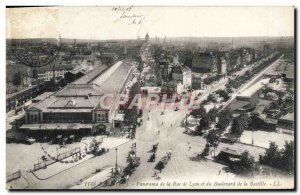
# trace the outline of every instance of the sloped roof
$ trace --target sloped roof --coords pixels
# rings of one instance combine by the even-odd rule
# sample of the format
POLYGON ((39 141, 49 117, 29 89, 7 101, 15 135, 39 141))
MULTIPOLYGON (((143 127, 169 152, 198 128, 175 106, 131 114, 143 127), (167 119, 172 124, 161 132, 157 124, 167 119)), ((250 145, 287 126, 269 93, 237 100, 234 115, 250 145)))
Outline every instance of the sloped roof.
POLYGON ((100 87, 94 84, 69 84, 64 88, 54 94, 55 96, 72 97, 81 96, 85 96, 89 95, 98 96, 103 95, 103 91, 102 93, 100 87))
POLYGON ((73 99, 71 98, 65 99, 60 98, 58 99, 46 108, 93 108, 97 105, 92 104, 94 103, 90 101, 90 99, 79 98, 73 99))
POLYGON ((289 113, 285 115, 280 118, 279 120, 292 121, 294 121, 294 113, 289 113))

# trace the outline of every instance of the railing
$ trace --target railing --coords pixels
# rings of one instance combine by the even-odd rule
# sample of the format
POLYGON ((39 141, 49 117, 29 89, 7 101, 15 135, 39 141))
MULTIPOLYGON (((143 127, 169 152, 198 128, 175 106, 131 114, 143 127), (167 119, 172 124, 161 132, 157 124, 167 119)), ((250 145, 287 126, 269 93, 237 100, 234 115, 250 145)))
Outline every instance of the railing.
POLYGON ((16 179, 17 179, 21 177, 21 171, 20 170, 18 171, 6 176, 6 183, 7 183, 16 179))
POLYGON ((32 171, 36 171, 40 169, 43 169, 50 165, 67 158, 73 155, 81 152, 81 148, 80 147, 76 147, 78 148, 75 148, 69 151, 58 155, 59 156, 54 157, 50 157, 50 159, 48 159, 42 162, 34 164, 34 167, 32 171))

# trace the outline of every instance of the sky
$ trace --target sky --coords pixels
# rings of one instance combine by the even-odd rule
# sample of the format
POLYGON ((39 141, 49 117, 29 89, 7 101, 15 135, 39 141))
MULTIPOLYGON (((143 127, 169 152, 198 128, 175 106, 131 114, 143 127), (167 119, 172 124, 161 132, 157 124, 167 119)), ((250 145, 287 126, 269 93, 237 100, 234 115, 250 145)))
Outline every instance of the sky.
POLYGON ((122 7, 116 6, 112 7, 51 7, 7 9, 6 14, 6 38, 56 38, 60 37, 65 38, 90 39, 102 40, 113 39, 136 39, 139 35, 142 39, 148 31, 151 38, 156 36, 163 37, 231 37, 260 36, 294 36, 294 7, 159 7, 144 7, 128 6, 122 7))

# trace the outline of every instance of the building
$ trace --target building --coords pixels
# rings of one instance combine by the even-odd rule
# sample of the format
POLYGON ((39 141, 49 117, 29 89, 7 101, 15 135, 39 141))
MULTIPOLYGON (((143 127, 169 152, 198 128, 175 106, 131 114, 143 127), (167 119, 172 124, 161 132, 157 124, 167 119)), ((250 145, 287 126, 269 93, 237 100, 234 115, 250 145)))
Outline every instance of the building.
POLYGON ((104 52, 106 53, 102 53, 97 56, 100 59, 101 63, 109 66, 115 63, 118 59, 118 55, 116 53, 112 53, 104 52))
POLYGON ((230 51, 226 56, 227 61, 228 69, 233 69, 237 66, 241 64, 241 58, 239 54, 235 51, 230 51))
POLYGON ((255 128, 259 128, 267 130, 275 131, 277 126, 277 120, 272 118, 268 118, 267 114, 264 114, 265 108, 269 106, 268 105, 261 103, 262 104, 257 104, 255 109, 252 111, 251 122, 251 126, 255 128))
POLYGON ((25 124, 19 128, 28 132, 25 133, 33 136, 37 134, 45 133, 44 131, 50 132, 53 134, 59 130, 66 131, 64 132, 74 134, 76 130, 81 134, 88 134, 99 131, 99 129, 95 128, 93 124, 96 123, 109 123, 108 112, 99 107, 99 98, 103 95, 100 91, 100 88, 94 84, 87 84, 77 85, 71 84, 44 100, 32 105, 26 110, 25 119, 25 124))
POLYGON ((10 94, 6 95, 6 112, 13 111, 17 111, 23 108, 24 108, 24 104, 37 96, 44 92, 46 84, 45 82, 41 82, 35 85, 29 86, 17 92, 10 94))
POLYGON ((217 60, 217 66, 218 74, 226 74, 227 68, 227 64, 225 58, 226 57, 219 57, 218 55, 217 60))
POLYGON ((191 68, 193 72, 202 73, 215 73, 217 72, 216 59, 214 55, 212 53, 208 52, 202 52, 194 55, 192 62, 192 68, 191 68))
POLYGON ((50 97, 54 92, 45 92, 36 97, 32 99, 32 103, 34 104, 42 101, 50 97))
MULTIPOLYGON (((69 71, 73 70, 74 69, 74 65, 60 65, 58 66, 54 66, 54 72, 56 80, 58 77, 64 78, 65 74, 69 71)), ((50 67, 46 70, 42 70, 43 72, 38 73, 38 79, 46 81, 50 81, 53 80, 53 71, 52 67, 50 67)))
POLYGON ((294 130, 294 113, 289 113, 285 115, 278 119, 278 128, 288 130, 294 130))
POLYGON ((270 79, 268 78, 266 78, 256 83, 239 94, 236 97, 237 100, 246 101, 250 102, 250 104, 251 106, 256 105, 257 102, 259 97, 259 94, 262 88, 268 84, 270 79))
POLYGON ((149 34, 147 33, 145 37, 145 41, 148 42, 149 42, 149 34))
POLYGON ((203 82, 201 74, 197 73, 194 73, 193 71, 192 76, 192 88, 195 89, 202 89, 203 85, 203 82))
POLYGON ((191 69, 185 66, 175 66, 173 67, 171 72, 172 76, 172 80, 178 83, 180 83, 182 84, 184 89, 187 90, 192 87, 192 76, 191 69))
POLYGON ((178 86, 176 82, 174 81, 163 81, 162 84, 161 89, 161 93, 166 94, 172 94, 177 93, 177 86, 178 86))
POLYGON ((162 81, 167 81, 171 79, 171 73, 173 65, 164 55, 162 55, 157 64, 158 70, 157 74, 159 78, 158 79, 162 81))
POLYGON ((72 70, 67 72, 64 77, 66 82, 69 83, 71 83, 76 80, 80 78, 86 74, 81 70, 79 69, 76 70, 72 70))
POLYGON ((241 62, 239 62, 243 65, 246 65, 250 63, 251 59, 251 55, 248 49, 242 48, 238 50, 238 52, 241 58, 241 62))
POLYGON ((241 156, 242 152, 240 151, 235 150, 228 148, 223 148, 219 154, 218 154, 216 158, 218 162, 220 162, 226 164, 231 164, 237 161, 240 161, 241 156))
POLYGON ((20 131, 30 136, 64 134, 75 134, 84 135, 110 132, 110 131, 114 126, 114 119, 117 115, 118 107, 115 109, 116 99, 112 99, 110 106, 103 108, 100 104, 101 97, 105 94, 120 94, 125 92, 126 84, 131 77, 133 70, 133 66, 129 63, 120 61, 105 71, 100 68, 100 71, 93 71, 51 95, 46 95, 45 99, 33 104, 26 110, 25 117, 25 123, 20 127, 20 131))

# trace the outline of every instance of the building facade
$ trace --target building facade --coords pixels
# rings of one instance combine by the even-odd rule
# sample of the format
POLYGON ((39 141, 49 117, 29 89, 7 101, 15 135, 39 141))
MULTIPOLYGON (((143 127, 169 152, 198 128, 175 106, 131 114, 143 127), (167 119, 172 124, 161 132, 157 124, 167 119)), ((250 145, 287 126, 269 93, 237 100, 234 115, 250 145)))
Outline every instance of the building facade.
POLYGON ((214 55, 210 52, 202 52, 195 54, 192 61, 192 70, 193 72, 202 73, 212 73, 212 74, 217 72, 216 59, 214 55))

